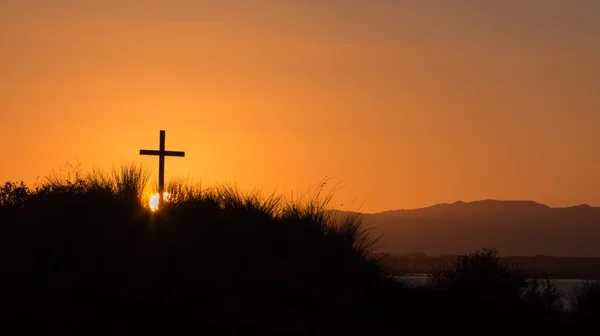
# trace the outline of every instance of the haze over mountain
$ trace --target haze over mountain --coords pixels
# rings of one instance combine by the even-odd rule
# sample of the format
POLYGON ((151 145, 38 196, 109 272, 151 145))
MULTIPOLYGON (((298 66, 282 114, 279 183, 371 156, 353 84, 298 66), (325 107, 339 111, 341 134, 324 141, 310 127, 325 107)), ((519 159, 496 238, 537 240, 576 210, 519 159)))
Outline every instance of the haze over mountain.
POLYGON ((486 247, 499 249, 500 254, 507 256, 520 256, 547 255, 569 257, 600 257, 600 208, 584 204, 565 208, 553 208, 531 201, 482 200, 471 202, 460 201, 450 204, 439 204, 424 208, 408 210, 396 210, 362 215, 365 223, 377 236, 382 235, 377 245, 380 251, 391 253, 402 253, 423 252, 429 255, 444 255, 466 253, 486 247))

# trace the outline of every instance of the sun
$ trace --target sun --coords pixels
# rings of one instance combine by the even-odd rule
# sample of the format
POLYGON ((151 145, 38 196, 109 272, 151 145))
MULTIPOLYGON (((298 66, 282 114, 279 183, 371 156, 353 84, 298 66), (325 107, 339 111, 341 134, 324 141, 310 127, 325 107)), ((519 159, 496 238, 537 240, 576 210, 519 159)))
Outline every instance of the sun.
MULTIPOLYGON (((158 210, 159 194, 160 193, 157 193, 153 195, 152 194, 149 200, 149 204, 150 208, 152 211, 156 211, 158 210)), ((163 196, 164 201, 168 201, 169 199, 169 195, 166 191, 165 193, 164 191, 163 196)))

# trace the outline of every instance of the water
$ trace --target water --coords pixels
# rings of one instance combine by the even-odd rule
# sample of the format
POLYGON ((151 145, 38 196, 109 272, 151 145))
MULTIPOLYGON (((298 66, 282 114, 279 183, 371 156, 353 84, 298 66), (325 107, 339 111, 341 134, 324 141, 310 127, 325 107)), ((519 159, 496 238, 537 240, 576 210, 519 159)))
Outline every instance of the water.
MULTIPOLYGON (((574 292, 582 285, 589 281, 588 280, 576 279, 552 279, 552 281, 556 287, 562 294, 563 300, 568 309, 571 305, 574 292)), ((397 279, 407 281, 409 285, 414 286, 426 285, 428 283, 429 279, 427 274, 415 274, 413 275, 401 276, 397 276, 397 279)))

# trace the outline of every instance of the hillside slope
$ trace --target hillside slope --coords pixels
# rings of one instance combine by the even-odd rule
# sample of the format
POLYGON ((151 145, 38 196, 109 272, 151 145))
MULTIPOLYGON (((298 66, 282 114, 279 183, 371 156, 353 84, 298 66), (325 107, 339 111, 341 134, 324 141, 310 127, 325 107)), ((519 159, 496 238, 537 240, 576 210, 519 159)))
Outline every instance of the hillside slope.
POLYGON ((424 252, 429 255, 447 255, 467 253, 484 247, 497 248, 502 255, 523 256, 547 255, 569 257, 600 257, 600 208, 586 205, 564 208, 554 208, 530 201, 508 201, 484 200, 472 202, 458 202, 450 204, 440 204, 421 209, 388 211, 374 214, 363 214, 364 223, 372 228, 375 235, 381 235, 378 247, 382 252, 399 253, 424 252))

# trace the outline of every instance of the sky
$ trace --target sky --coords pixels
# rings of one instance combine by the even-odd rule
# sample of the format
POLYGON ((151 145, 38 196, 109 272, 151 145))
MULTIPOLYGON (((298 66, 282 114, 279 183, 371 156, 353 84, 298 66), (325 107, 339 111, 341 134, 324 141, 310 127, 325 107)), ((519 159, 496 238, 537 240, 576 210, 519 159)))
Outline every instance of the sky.
POLYGON ((369 212, 429 206, 433 204, 485 199, 532 200, 552 206, 600 205, 600 19, 600 2, 593 0, 477 0, 449 1, 334 0, 226 1, 158 0, 0 0, 0 140, 3 150, 0 180, 34 183, 60 168, 77 162, 83 169, 107 169, 125 163, 140 163, 156 175, 158 158, 139 156, 139 149, 157 149, 159 130, 165 129, 167 150, 185 150, 186 158, 166 158, 166 179, 182 178, 208 185, 235 184, 243 190, 263 189, 289 195, 313 192, 323 179, 329 179, 327 190, 335 190, 332 207, 369 212))

